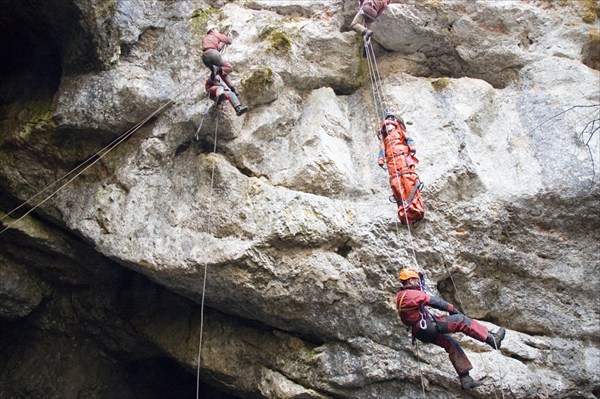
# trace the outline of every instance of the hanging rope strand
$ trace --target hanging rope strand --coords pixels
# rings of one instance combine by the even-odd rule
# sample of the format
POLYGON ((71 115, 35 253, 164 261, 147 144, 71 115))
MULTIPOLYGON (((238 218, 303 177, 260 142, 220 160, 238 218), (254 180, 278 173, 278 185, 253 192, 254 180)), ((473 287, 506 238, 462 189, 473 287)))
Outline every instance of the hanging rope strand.
POLYGON ((117 144, 121 142, 124 137, 129 137, 130 133, 138 128, 148 120, 148 117, 145 118, 119 136, 106 146, 88 158, 82 163, 58 179, 41 190, 24 202, 0 218, 1 221, 8 217, 26 205, 31 203, 36 198, 74 173, 76 173, 80 168, 84 168, 87 164, 98 157, 100 158, 117 144))
POLYGON ((384 116, 387 109, 387 103, 385 99, 385 96, 383 88, 383 80, 381 76, 374 50, 373 46, 369 42, 369 52, 371 56, 376 80, 379 85, 381 95, 380 103, 381 101, 381 106, 384 116))
POLYGON ((371 44, 370 40, 364 44, 367 55, 367 61, 372 90, 378 121, 382 120, 385 116, 385 111, 386 111, 383 93, 383 87, 381 77, 377 67, 376 59, 372 44, 371 44))
MULTIPOLYGON (((75 173, 75 175, 55 190, 17 219, 7 224, 5 228, 0 231, 0 235, 11 228, 17 223, 23 219, 40 206, 49 200, 70 183, 103 158, 111 151, 137 131, 150 120, 172 105, 176 100, 169 100, 131 128, 119 136, 108 145, 103 148, 90 157, 84 162, 54 182, 47 186, 24 202, 0 218, 0 223, 14 213, 26 205, 31 204, 33 200, 52 188, 68 177, 75 173)), ((175 95, 177 99, 186 91, 191 87, 199 82, 201 78, 191 83, 175 95)))
MULTIPOLYGON (((462 310, 467 313, 466 309, 463 304, 460 294, 459 290, 458 290, 453 277, 449 271, 445 263, 443 264, 446 274, 448 274, 452 283, 458 301, 462 310)), ((487 365, 487 362, 484 361, 483 356, 481 352, 479 352, 480 360, 484 366, 484 370, 486 375, 490 375, 487 365)), ((494 394, 495 398, 498 398, 498 390, 499 390, 503 399, 504 399, 504 391, 502 388, 498 389, 499 388, 494 387, 494 394)), ((503 377, 499 369, 499 380, 502 381, 503 377)))
MULTIPOLYGON (((134 128, 129 129, 126 133, 120 136, 118 140, 115 141, 109 146, 97 153, 97 158, 81 170, 59 187, 30 209, 17 219, 7 224, 5 228, 0 231, 0 235, 11 228, 17 223, 23 219, 36 209, 52 198, 65 187, 82 174, 101 160, 113 149, 132 135, 144 125, 149 120, 160 113, 167 107, 171 105, 173 101, 169 101, 155 111, 137 124, 134 128)), ((22 203, 18 208, 25 206, 22 203)), ((13 213, 17 208, 10 212, 13 213)), ((41 193, 37 193, 35 197, 41 193)), ((70 173, 65 176, 71 175, 70 173)))
MULTIPOLYGON (((196 399, 199 399, 200 385, 200 379, 201 359, 203 336, 204 314, 205 296, 208 264, 206 261, 204 267, 204 274, 203 278, 201 302, 200 317, 200 325, 198 349, 197 366, 196 399)), ((212 210, 214 203, 214 180, 216 159, 213 159, 211 171, 210 190, 210 199, 208 211, 207 230, 208 235, 210 236, 212 232, 212 210)), ((217 140, 219 121, 219 113, 217 112, 214 137, 213 150, 213 154, 217 154, 217 140)))

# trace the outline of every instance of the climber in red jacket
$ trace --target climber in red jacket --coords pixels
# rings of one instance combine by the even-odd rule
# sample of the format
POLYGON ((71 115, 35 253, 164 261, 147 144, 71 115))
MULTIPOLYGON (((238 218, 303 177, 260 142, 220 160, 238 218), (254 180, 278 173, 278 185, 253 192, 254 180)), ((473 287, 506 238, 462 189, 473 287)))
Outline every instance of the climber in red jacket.
POLYGON ((237 95, 239 94, 233 85, 228 75, 232 72, 233 69, 231 63, 223 60, 221 52, 227 44, 231 44, 232 40, 231 36, 227 36, 219 32, 216 27, 210 26, 207 31, 206 35, 202 41, 202 48, 203 52, 202 57, 203 62, 211 72, 211 79, 216 75, 220 76, 227 86, 237 95))
POLYGON ((249 109, 245 106, 242 106, 237 96, 237 91, 226 84, 221 79, 219 75, 208 78, 205 82, 205 89, 210 98, 220 105, 224 99, 229 101, 234 108, 238 116, 244 114, 249 109))
POLYGON ((359 10, 351 23, 350 28, 363 36, 366 41, 371 37, 373 33, 370 29, 373 23, 377 18, 385 9, 390 3, 398 2, 398 0, 359 0, 359 10))
POLYGON ((427 294, 422 290, 419 273, 414 268, 402 268, 399 277, 403 286, 397 294, 396 299, 396 309, 403 323, 411 327, 413 337, 425 343, 432 343, 445 349, 449 356, 450 360, 459 376, 462 389, 467 390, 481 386, 483 382, 474 380, 469 374, 472 365, 458 342, 448 335, 450 333, 461 332, 479 341, 486 343, 495 349, 499 349, 505 336, 505 328, 500 328, 494 334, 479 322, 468 317, 456 310, 453 304, 447 302, 439 297, 427 294), (441 316, 433 315, 428 311, 428 306, 448 312, 450 316, 441 316))
POLYGON ((421 220, 424 216, 424 206, 420 194, 422 185, 416 172, 416 166, 419 161, 415 156, 416 150, 414 141, 407 132, 404 121, 392 114, 388 114, 382 124, 379 135, 381 140, 381 147, 378 157, 378 163, 382 168, 386 163, 390 180, 390 185, 396 202, 398 206, 398 216, 402 224, 412 224, 421 220))

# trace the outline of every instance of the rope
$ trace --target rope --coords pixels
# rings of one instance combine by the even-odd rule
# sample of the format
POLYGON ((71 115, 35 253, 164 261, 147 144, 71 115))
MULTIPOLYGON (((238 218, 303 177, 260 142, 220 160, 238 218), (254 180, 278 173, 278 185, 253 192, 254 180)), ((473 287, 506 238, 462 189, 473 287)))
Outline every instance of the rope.
MULTIPOLYGON (((373 99, 374 101, 378 120, 382 120, 386 117, 386 113, 388 109, 383 92, 383 85, 374 50, 370 38, 364 42, 364 48, 367 55, 367 60, 369 71, 369 75, 371 83, 373 99)), ((408 220, 406 199, 402 197, 402 192, 400 191, 402 203, 404 210, 407 228, 408 228, 410 245, 412 249, 413 259, 415 267, 420 270, 416 257, 416 253, 412 236, 411 228, 408 220)), ((400 176, 396 173, 395 177, 400 186, 400 176)), ((394 156, 393 160, 396 171, 397 169, 396 160, 394 156)), ((399 234, 398 225, 397 226, 398 221, 396 219, 396 226, 397 234, 399 234)))
POLYGON ((0 223, 20 209, 31 202, 42 194, 61 182, 73 174, 76 174, 21 216, 6 225, 0 232, 2 234, 23 219, 40 206, 55 196, 61 190, 82 174, 101 160, 111 151, 124 141, 126 140, 153 118, 158 115, 167 108, 176 102, 179 97, 192 86, 197 84, 202 78, 199 78, 185 87, 175 95, 176 100, 169 100, 128 130, 123 133, 109 144, 88 158, 82 163, 54 182, 47 186, 24 202, 0 218, 0 223))
MULTIPOLYGON (((404 209, 404 214, 407 228, 408 232, 410 246, 412 251, 414 265, 418 271, 421 271, 417 261, 415 248, 413 239, 412 234, 411 226, 409 223, 408 214, 407 210, 409 205, 405 204, 405 200, 402 194, 401 188, 399 191, 401 196, 402 206, 404 209)), ((395 179, 400 188, 401 186, 400 177, 396 171, 395 179)), ((394 165, 395 170, 397 171, 396 157, 392 157, 394 165)), ((396 220, 396 229, 398 233, 398 220, 396 220)))
POLYGON ((422 392, 423 398, 426 398, 425 386, 423 374, 422 367, 419 354, 418 347, 418 343, 419 342, 415 341, 415 349, 417 357, 419 368, 421 382, 422 392))
MULTIPOLYGON (((200 377, 201 357, 203 336, 204 316, 205 292, 207 277, 208 262, 205 262, 204 267, 204 274, 203 278, 201 302, 200 317, 200 326, 197 361, 196 399, 199 399, 200 387, 200 377)), ((210 199, 208 216, 207 227, 207 232, 210 236, 212 230, 211 221, 212 210, 214 203, 214 188, 215 160, 213 160, 211 171, 210 190, 210 199)), ((214 137, 213 152, 215 155, 217 152, 217 139, 219 123, 219 113, 217 112, 214 137)), ((199 127, 195 135, 199 134, 200 127, 199 127)))
MULTIPOLYGON (((459 303, 461 308, 466 314, 466 309, 463 304, 460 295, 459 290, 458 290, 453 277, 449 272, 445 263, 443 263, 445 271, 449 276, 453 286, 459 303)), ((487 362, 485 362, 481 353, 479 353, 480 359, 484 366, 484 370, 486 375, 490 375, 487 365, 487 362)), ((497 387, 494 391, 494 396, 498 399, 498 390, 497 387)), ((504 389, 500 388, 501 397, 504 399, 504 389)), ((499 369, 499 380, 502 380, 503 377, 499 369)))
MULTIPOLYGON (((373 98, 377 115, 378 121, 383 120, 386 116, 388 110, 383 92, 383 87, 381 75, 378 66, 371 40, 370 39, 364 42, 364 49, 366 53, 373 98)), ((401 198, 408 230, 410 246, 412 250, 413 261, 416 268, 420 270, 416 256, 411 229, 408 218, 406 200, 401 198)), ((424 377, 417 344, 415 340, 415 347, 419 368, 420 378, 423 398, 426 397, 424 377)), ((398 220, 396 217, 395 222, 397 235, 399 235, 398 220)), ((397 172, 396 158, 393 157, 394 167, 397 172)), ((401 179, 396 171, 395 179, 401 179)), ((400 195, 402 196, 402 192, 400 189, 400 195)), ((399 185, 402 183, 398 180, 399 185)))
MULTIPOLYGON (((194 137, 195 141, 199 142, 200 140, 200 136, 199 136, 201 129, 203 125, 204 120, 210 108, 210 103, 207 103, 205 107, 203 114, 202 112, 202 117, 199 125, 194 135, 194 137)), ((218 119, 218 114, 217 117, 218 119)))
POLYGON ((364 42, 364 50, 367 55, 367 61, 372 90, 373 98, 375 105, 377 116, 378 121, 385 119, 387 108, 383 92, 383 87, 381 75, 378 66, 371 40, 370 39, 364 42))

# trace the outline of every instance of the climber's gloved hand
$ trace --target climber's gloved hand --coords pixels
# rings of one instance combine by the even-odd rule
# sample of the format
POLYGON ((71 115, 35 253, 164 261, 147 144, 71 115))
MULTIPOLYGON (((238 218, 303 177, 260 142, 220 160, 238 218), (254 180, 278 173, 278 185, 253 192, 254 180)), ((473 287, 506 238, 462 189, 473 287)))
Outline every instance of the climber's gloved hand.
POLYGON ((380 149, 379 153, 378 154, 378 165, 383 168, 385 163, 385 153, 384 149, 380 149))
POLYGON ((240 94, 238 90, 234 87, 232 87, 231 90, 236 96, 239 96, 240 94))
POLYGON ((448 312, 451 315, 462 315, 462 313, 455 308, 452 309, 452 310, 448 312))

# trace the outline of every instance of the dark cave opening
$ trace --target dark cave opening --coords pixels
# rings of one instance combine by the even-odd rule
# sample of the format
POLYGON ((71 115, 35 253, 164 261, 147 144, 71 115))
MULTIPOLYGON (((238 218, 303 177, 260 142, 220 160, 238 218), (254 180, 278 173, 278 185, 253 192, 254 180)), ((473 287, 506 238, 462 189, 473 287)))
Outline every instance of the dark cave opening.
MULTIPOLYGON (((62 72, 60 50, 57 42, 47 32, 47 27, 42 23, 35 24, 32 18, 32 10, 27 8, 27 4, 15 4, 11 6, 10 1, 0 0, 2 11, 0 15, 0 35, 3 39, 0 43, 0 57, 3 61, 0 65, 0 105, 20 101, 36 100, 46 98, 57 90, 62 72)), ((38 21, 48 21, 40 16, 38 21)))
POLYGON ((96 64, 97 60, 89 36, 80 25, 81 13, 71 0, 28 0, 22 1, 0 0, 0 38, 0 61, 0 105, 48 99, 53 97, 59 86, 62 75, 65 71, 87 69, 96 64))
MULTIPOLYGON (((129 363, 126 369, 127 374, 126 379, 135 397, 147 399, 192 399, 196 397, 196 378, 193 374, 188 372, 176 362, 167 358, 153 358, 140 360, 129 363)), ((206 399, 240 399, 236 396, 222 392, 206 384, 200 382, 198 393, 199 398, 206 399)))

